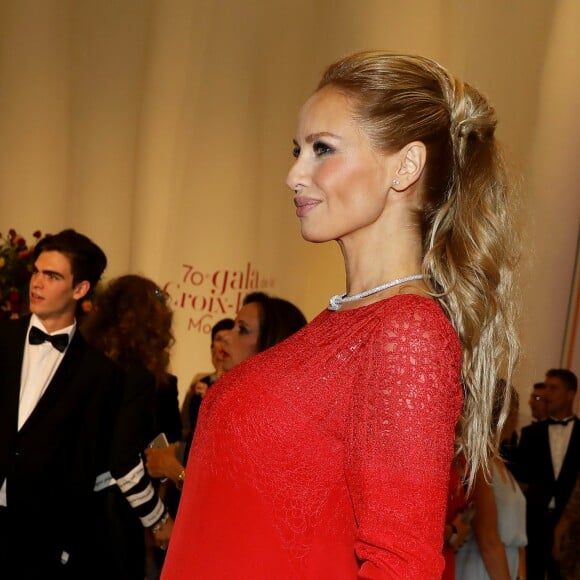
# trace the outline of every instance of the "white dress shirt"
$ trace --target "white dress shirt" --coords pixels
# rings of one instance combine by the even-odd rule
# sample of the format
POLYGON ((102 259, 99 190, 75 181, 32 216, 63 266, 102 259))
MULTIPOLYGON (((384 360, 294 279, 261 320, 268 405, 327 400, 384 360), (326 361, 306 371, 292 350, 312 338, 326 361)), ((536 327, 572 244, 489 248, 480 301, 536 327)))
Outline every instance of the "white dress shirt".
MULTIPOLYGON (((575 421, 571 420, 566 425, 550 424, 548 427, 549 440, 551 456, 554 474, 554 478, 558 479, 564 460, 570 440, 575 421)), ((555 498, 552 496, 549 506, 551 508, 555 507, 555 498)))

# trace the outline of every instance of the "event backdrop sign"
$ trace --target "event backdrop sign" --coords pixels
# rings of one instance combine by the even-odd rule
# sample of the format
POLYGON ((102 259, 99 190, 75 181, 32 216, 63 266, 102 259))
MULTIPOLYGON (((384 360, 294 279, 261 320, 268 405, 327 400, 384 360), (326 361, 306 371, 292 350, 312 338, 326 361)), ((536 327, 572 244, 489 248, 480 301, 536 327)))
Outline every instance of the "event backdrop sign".
POLYGON ((235 318, 236 314, 243 304, 243 299, 248 293, 256 291, 270 292, 273 288, 276 280, 270 275, 258 269, 249 261, 241 267, 233 267, 210 269, 202 269, 194 264, 184 263, 173 279, 166 281, 162 288, 170 295, 170 303, 172 307, 182 320, 186 320, 186 328, 188 332, 202 333, 206 335, 211 332, 211 327, 219 320, 226 317, 235 318))

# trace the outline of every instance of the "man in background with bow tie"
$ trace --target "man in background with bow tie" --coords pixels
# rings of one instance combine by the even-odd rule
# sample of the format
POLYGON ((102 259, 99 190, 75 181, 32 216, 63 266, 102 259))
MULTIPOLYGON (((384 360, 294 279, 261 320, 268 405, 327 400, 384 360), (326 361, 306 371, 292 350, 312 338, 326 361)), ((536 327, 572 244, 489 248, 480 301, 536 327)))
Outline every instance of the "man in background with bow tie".
POLYGON ((518 453, 516 476, 525 492, 527 503, 527 532, 528 536, 527 557, 527 574, 528 580, 560 579, 558 568, 551 555, 554 528, 570 496, 580 468, 580 421, 573 415, 573 404, 577 389, 577 376, 568 369, 551 369, 546 373, 545 386, 545 399, 548 418, 534 424, 522 432, 518 453))
POLYGON ((122 383, 121 372, 108 358, 87 345, 77 328, 77 313, 81 302, 94 289, 106 266, 106 255, 88 237, 69 229, 39 241, 34 250, 34 268, 29 287, 30 315, 20 319, 3 321, 0 325, 0 577, 7 577, 9 567, 18 578, 90 578, 93 512, 93 487, 96 475, 108 467, 112 430, 122 383))

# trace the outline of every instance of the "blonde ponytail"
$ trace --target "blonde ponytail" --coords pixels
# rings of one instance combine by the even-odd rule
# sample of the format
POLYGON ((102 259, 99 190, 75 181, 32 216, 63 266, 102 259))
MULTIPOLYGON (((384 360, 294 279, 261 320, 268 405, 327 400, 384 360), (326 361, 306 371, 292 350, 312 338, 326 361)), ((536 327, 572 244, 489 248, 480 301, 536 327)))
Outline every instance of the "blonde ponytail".
POLYGON ((351 97, 354 104, 354 114, 375 146, 382 151, 396 151, 415 140, 423 142, 427 150, 427 162, 421 184, 422 210, 418 217, 423 243, 423 270, 430 283, 433 296, 437 298, 457 331, 463 348, 462 375, 465 397, 458 433, 458 448, 465 453, 471 485, 478 469, 488 472, 492 455, 497 452, 499 436, 491 421, 494 404, 503 401, 498 430, 502 428, 509 406, 509 390, 497 391, 496 386, 500 375, 510 384, 518 353, 518 341, 515 329, 516 305, 513 289, 513 275, 519 254, 519 244, 514 225, 514 191, 495 138, 496 113, 481 93, 449 74, 441 65, 427 58, 376 52, 362 52, 345 58, 329 66, 318 87, 330 85, 351 97))

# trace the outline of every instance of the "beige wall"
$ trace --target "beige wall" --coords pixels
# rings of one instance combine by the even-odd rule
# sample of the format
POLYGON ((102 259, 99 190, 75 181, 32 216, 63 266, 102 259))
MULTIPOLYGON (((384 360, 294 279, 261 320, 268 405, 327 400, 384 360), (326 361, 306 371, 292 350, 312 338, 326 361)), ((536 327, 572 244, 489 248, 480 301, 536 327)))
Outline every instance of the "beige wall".
POLYGON ((578 115, 580 94, 579 39, 573 26, 580 21, 580 4, 574 0, 453 1, 449 0, 298 0, 294 2, 214 0, 0 0, 0 232, 13 226, 27 237, 36 229, 52 233, 70 225, 88 234, 103 246, 110 259, 107 278, 130 271, 144 274, 169 287, 175 304, 177 341, 172 362, 183 392, 195 372, 210 369, 207 329, 224 314, 234 316, 239 293, 255 285, 297 302, 310 319, 326 305, 327 297, 345 287, 339 250, 331 244, 313 246, 302 241, 284 179, 288 167, 296 113, 326 64, 353 49, 374 48, 420 53, 434 58, 488 94, 498 111, 501 135, 524 178, 522 220, 526 225, 527 260, 523 272, 523 357, 516 385, 523 391, 550 367, 560 365, 578 233, 580 167, 576 161, 580 137, 578 115))

